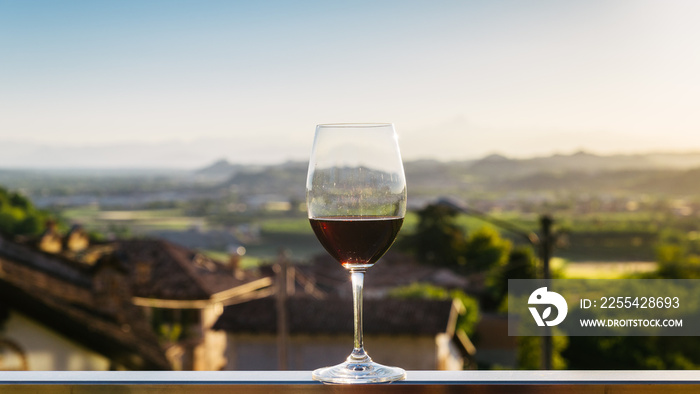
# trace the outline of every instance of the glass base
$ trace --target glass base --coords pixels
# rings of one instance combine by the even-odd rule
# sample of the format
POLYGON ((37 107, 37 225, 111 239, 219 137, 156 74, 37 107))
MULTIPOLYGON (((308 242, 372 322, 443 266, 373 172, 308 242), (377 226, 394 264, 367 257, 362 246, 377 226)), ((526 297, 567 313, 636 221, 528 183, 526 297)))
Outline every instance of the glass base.
POLYGON ((313 371, 312 378, 325 383, 344 384, 378 383, 402 380, 406 378, 406 372, 402 368, 386 366, 370 361, 365 362, 349 361, 334 366, 321 368, 313 371))

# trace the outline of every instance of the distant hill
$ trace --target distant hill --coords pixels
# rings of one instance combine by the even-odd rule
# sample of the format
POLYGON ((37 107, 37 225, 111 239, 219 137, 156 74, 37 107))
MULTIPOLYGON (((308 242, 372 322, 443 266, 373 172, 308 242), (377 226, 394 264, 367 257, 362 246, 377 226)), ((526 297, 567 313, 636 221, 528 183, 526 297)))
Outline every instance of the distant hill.
MULTIPOLYGON (((467 171, 472 174, 497 175, 508 175, 519 176, 544 172, 563 172, 570 171, 593 172, 627 170, 654 169, 672 169, 681 170, 695 168, 700 168, 700 152, 676 153, 663 153, 600 155, 582 151, 567 155, 557 154, 546 156, 520 159, 507 157, 499 154, 492 154, 476 160, 469 160, 444 162, 436 160, 422 160, 406 161, 404 164, 406 172, 416 176, 420 174, 427 174, 445 171, 467 171)), ((293 161, 275 165, 251 165, 237 164, 221 159, 203 168, 194 171, 195 174, 206 175, 223 175, 232 176, 239 171, 263 171, 267 168, 300 167, 307 167, 306 162, 297 162, 293 161)))
MULTIPOLYGON (((433 160, 408 161, 404 163, 409 193, 415 196, 430 196, 479 192, 491 192, 502 193, 515 192, 570 191, 596 193, 625 192, 675 194, 700 194, 700 182, 695 181, 700 172, 700 153, 660 153, 625 155, 600 155, 584 152, 578 152, 568 155, 557 154, 549 156, 522 159, 510 158, 495 153, 478 160, 444 162, 433 160)), ((251 193, 288 195, 303 199, 305 179, 308 164, 304 162, 289 162, 277 165, 261 166, 248 166, 232 164, 222 160, 196 172, 206 174, 231 175, 222 183, 222 187, 232 187, 242 192, 251 193)))
POLYGON ((203 178, 222 181, 231 177, 238 172, 247 168, 250 170, 250 168, 241 164, 234 164, 224 159, 221 159, 208 166, 195 171, 194 170, 194 175, 199 178, 203 178))
POLYGON ((661 153, 626 155, 597 155, 581 151, 570 155, 557 154, 550 156, 525 159, 511 159, 498 155, 489 156, 474 163, 469 170, 472 174, 481 176, 507 178, 529 176, 539 173, 558 173, 573 172, 594 173, 627 170, 651 170, 674 169, 679 170, 700 167, 700 153, 687 153, 669 154, 661 153))
MULTIPOLYGON (((566 196, 574 194, 596 195, 625 194, 636 196, 644 194, 674 197, 700 196, 700 152, 682 153, 658 153, 627 155, 597 155, 585 151, 567 155, 561 154, 530 158, 510 158, 496 153, 477 160, 449 161, 425 160, 405 161, 405 165, 410 203, 417 205, 440 196, 453 196, 468 199, 492 199, 504 197, 530 196, 553 192, 566 196)), ((279 197, 301 201, 305 200, 305 184, 308 161, 293 161, 272 165, 248 165, 219 160, 193 171, 165 169, 101 169, 88 167, 79 169, 0 169, 0 185, 8 189, 19 190, 42 206, 57 204, 77 205, 97 201, 108 206, 140 206, 151 201, 164 201, 171 203, 195 198, 216 200, 233 192, 246 199, 252 196, 279 197)))
POLYGON ((308 163, 304 162, 288 162, 283 164, 266 166, 260 168, 256 167, 246 168, 237 172, 222 184, 224 187, 242 192, 248 194, 268 194, 283 195, 303 200, 305 197, 305 186, 308 163))
POLYGON ((700 193, 700 152, 684 153, 658 153, 627 155, 598 155, 581 151, 568 155, 555 154, 550 156, 521 159, 510 158, 496 154, 474 161, 446 162, 409 162, 405 164, 409 190, 418 195, 432 195, 480 193, 505 193, 520 192, 535 193, 547 191, 593 193, 644 193, 674 195, 695 195, 700 193))
POLYGON ((467 170, 483 190, 494 192, 538 192, 547 191, 593 193, 624 193, 668 195, 700 195, 700 182, 696 182, 700 175, 700 153, 617 155, 602 156, 583 152, 578 152, 571 155, 556 155, 545 157, 526 159, 503 159, 495 160, 488 158, 478 161, 467 170))

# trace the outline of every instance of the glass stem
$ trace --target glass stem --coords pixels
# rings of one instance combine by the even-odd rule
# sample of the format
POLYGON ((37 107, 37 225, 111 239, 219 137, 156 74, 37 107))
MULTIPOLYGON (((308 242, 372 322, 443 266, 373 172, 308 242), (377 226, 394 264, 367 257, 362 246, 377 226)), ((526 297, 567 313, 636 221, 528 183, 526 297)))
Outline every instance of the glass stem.
POLYGON ((347 361, 352 362, 371 362, 370 358, 366 353, 363 346, 363 296, 364 270, 352 270, 351 275, 353 299, 354 317, 354 349, 347 361))

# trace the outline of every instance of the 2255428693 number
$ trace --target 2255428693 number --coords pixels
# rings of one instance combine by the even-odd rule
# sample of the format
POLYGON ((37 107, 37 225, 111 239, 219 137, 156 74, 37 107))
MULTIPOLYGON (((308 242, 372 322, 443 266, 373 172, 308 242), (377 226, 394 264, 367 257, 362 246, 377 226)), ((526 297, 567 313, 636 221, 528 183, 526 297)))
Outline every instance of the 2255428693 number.
POLYGON ((680 307, 679 297, 601 297, 600 299, 602 303, 600 308, 607 308, 612 309, 616 308, 621 309, 630 309, 634 308, 643 309, 668 309, 672 308, 676 309, 680 307))

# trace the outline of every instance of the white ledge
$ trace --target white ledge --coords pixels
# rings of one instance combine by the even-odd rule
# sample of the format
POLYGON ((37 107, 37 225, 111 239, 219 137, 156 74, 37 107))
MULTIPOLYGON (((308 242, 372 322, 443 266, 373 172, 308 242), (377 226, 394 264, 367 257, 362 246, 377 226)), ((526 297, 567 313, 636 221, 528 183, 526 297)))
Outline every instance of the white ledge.
MULTIPOLYGON (((317 382, 312 380, 310 371, 176 371, 104 371, 100 372, 84 371, 1 371, 0 376, 0 385, 126 385, 130 386, 151 385, 321 385, 317 382)), ((393 385, 458 385, 462 386, 475 385, 700 385, 700 371, 407 371, 407 380, 393 383, 393 385)))

